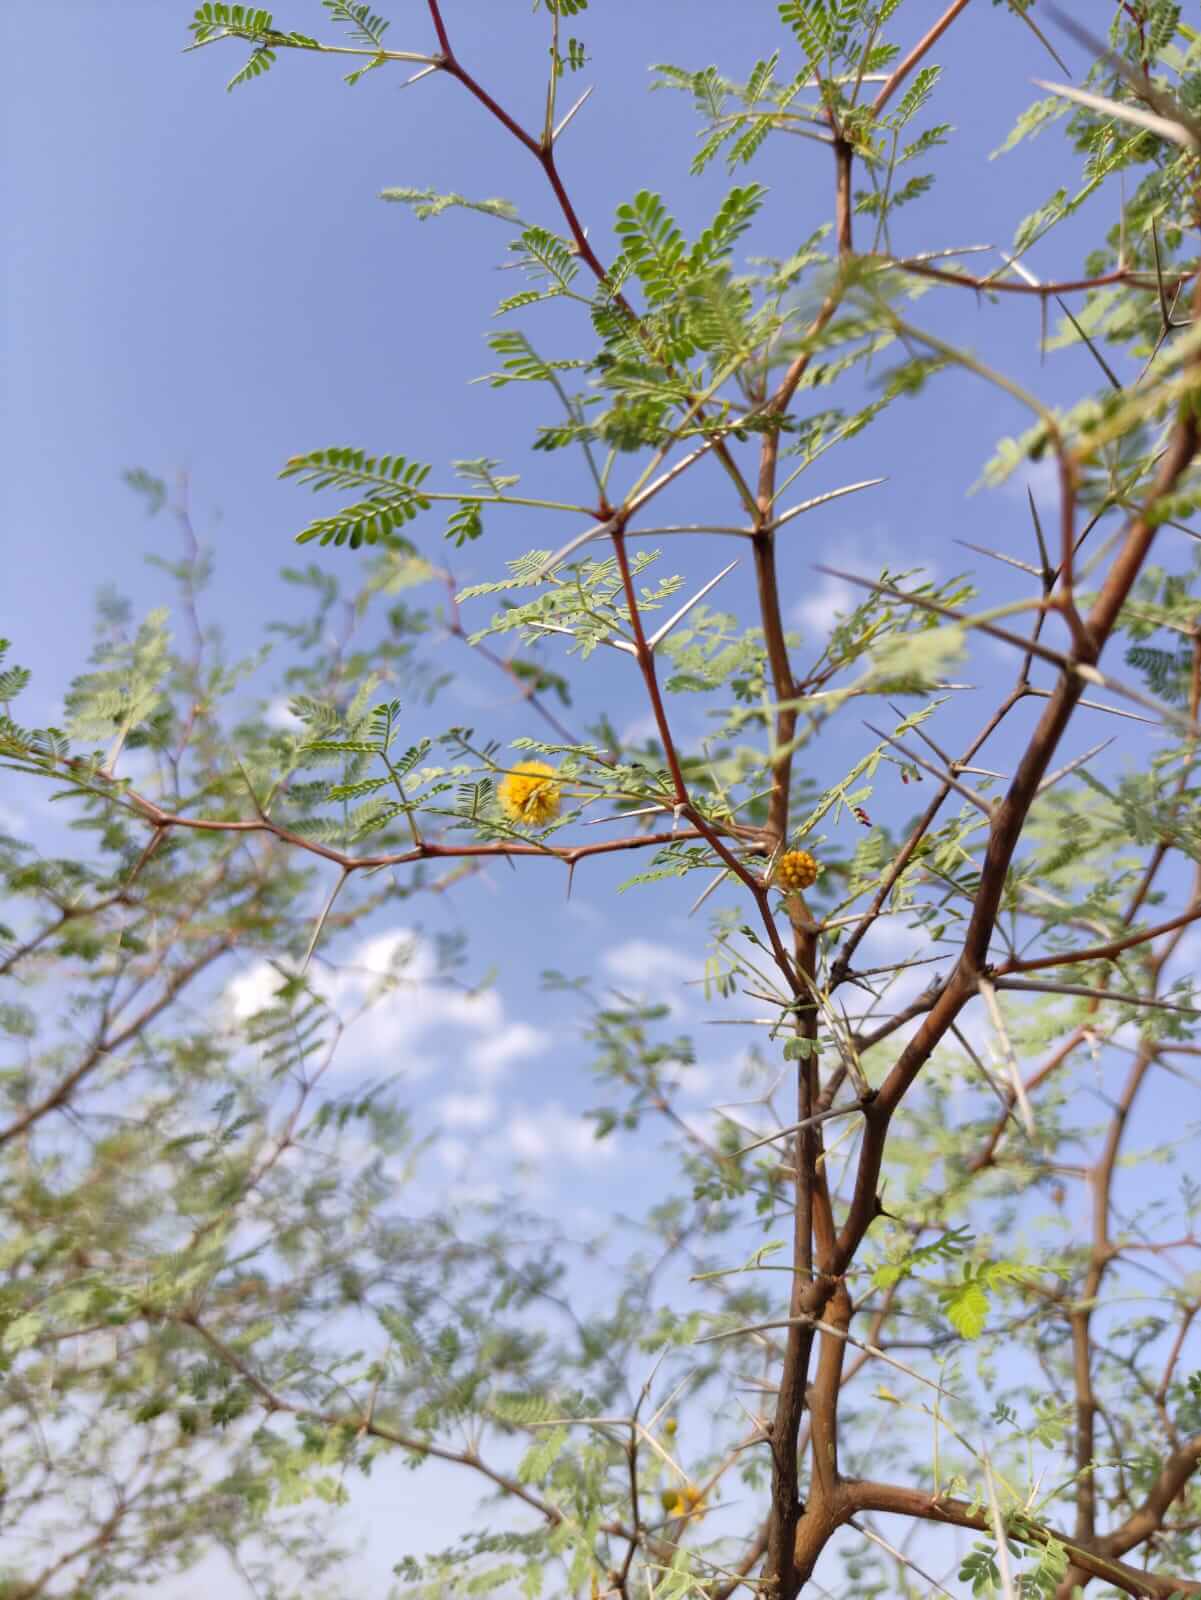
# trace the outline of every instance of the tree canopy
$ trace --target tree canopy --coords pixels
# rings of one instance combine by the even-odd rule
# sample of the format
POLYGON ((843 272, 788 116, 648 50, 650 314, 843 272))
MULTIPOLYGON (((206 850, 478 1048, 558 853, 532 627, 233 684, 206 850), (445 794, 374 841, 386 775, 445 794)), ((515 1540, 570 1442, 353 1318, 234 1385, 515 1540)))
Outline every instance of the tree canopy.
POLYGON ((423 222, 467 210, 484 270, 509 270, 488 340, 497 404, 534 417, 520 474, 492 456, 420 461, 400 439, 302 449, 280 471, 318 496, 287 578, 306 615, 262 626, 263 652, 238 660, 204 616, 209 567, 186 487, 132 470, 129 488, 178 529, 179 555, 157 559, 176 603, 141 619, 111 596, 55 726, 26 726, 24 667, 0 662, 0 754, 15 795, 50 794, 71 819, 71 850, 0 832, 0 1195, 0 1598, 131 1596, 220 1556, 258 1596, 346 1593, 338 1511, 374 1469, 455 1470, 464 1536, 434 1551, 397 1514, 392 1592, 724 1600, 734 1596, 1201 1594, 1197 924, 1201 919, 1201 29, 1169 0, 1120 0, 1082 21, 1031 0, 1001 6, 1053 75, 1000 150, 1059 138, 1053 189, 984 246, 948 238, 927 194, 958 160, 958 131, 940 118, 940 40, 979 26, 982 0, 781 0, 776 50, 747 67, 731 9, 729 65, 657 64, 653 78, 699 126, 693 175, 729 174, 703 227, 633 174, 608 230, 580 213, 564 152, 590 138, 588 0, 541 0, 547 82, 537 106, 510 107, 448 0, 388 20, 352 0, 323 0, 301 32, 261 8, 205 1, 191 18, 189 50, 232 60, 229 89, 258 95, 305 55, 359 83, 448 81, 483 117, 477 195, 391 187, 381 197, 423 222), (586 944, 542 976, 548 1004, 581 1031, 595 1079, 594 1139, 638 1150, 646 1187, 623 1198, 635 1231, 580 1239, 559 1215, 484 1182, 443 1197, 416 1179, 432 1155, 395 1055, 346 1080, 331 1070, 364 1019, 432 1002, 499 1032, 469 936, 424 927, 429 897, 489 882, 520 919, 613 855, 639 922, 694 911, 705 1021, 736 1029, 741 1053, 702 1118, 685 1096, 698 1045, 669 1002, 590 969, 586 944), (952 570, 844 570, 837 519, 862 496, 890 497, 899 521, 921 510, 871 465, 877 441, 982 394, 1023 419, 979 468, 981 492, 1011 493, 1004 548, 963 537, 952 570), (519 736, 445 721, 446 689, 467 649, 519 697, 519 736), (845 597, 817 632, 781 575, 800 545, 845 597), (545 180, 537 216, 489 193, 519 161, 545 180), (989 358, 948 335, 945 307, 969 297, 989 331, 989 358), (1036 339, 1045 380, 991 351, 1036 339), (798 180, 784 197, 759 176, 781 148, 798 180), (492 575, 461 585, 464 559, 492 575))

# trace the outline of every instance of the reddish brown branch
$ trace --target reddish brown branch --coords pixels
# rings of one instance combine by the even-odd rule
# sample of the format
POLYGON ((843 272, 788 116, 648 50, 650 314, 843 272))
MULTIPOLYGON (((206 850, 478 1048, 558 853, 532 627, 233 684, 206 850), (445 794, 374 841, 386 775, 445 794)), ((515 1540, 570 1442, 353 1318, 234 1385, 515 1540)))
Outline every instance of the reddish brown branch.
MULTIPOLYGON (((591 245, 557 168, 553 144, 534 137, 506 112, 470 72, 465 69, 454 54, 440 10, 439 0, 427 0, 443 54, 442 67, 471 93, 497 121, 531 153, 541 166, 569 230, 577 253, 602 286, 610 285, 609 273, 591 245)), ((754 512, 754 499, 724 439, 719 436, 713 440, 714 452, 734 484, 748 512, 754 512)), ((642 320, 619 289, 613 296, 613 303, 628 320, 633 330, 645 340, 642 320)), ((703 421, 705 412, 698 406, 694 414, 703 421)))
POLYGON ((1201 1433, 1183 1442, 1164 1462, 1155 1480, 1140 1507, 1117 1528, 1097 1541, 1098 1549, 1108 1556, 1121 1556, 1145 1541, 1162 1528, 1169 1511, 1196 1473, 1201 1462, 1201 1433))
POLYGON ((797 977, 784 948, 770 907, 766 888, 729 849, 709 822, 691 802, 678 758, 658 683, 653 654, 646 639, 625 545, 624 529, 618 527, 612 535, 634 639, 636 656, 671 773, 679 814, 694 823, 695 836, 703 837, 726 867, 748 888, 755 900, 779 969, 795 993, 800 992, 797 977))
MULTIPOLYGON (((819 1018, 816 994, 817 933, 801 903, 793 908, 797 965, 809 991, 807 1002, 797 1013, 796 1034, 805 1052, 797 1062, 797 1109, 799 1126, 794 1138, 795 1192, 790 1318, 771 1434, 772 1462, 772 1498, 764 1576, 783 1598, 796 1595, 802 1580, 795 1563, 797 1531, 802 1512, 799 1488, 799 1442, 814 1335, 813 1325, 800 1320, 814 1281, 814 1241, 817 1234, 819 1260, 824 1270, 833 1248, 833 1227, 828 1189, 819 1165, 822 1147, 821 1130, 814 1117, 819 1090, 817 1043, 819 1018)), ((826 1456, 822 1465, 829 1468, 822 1481, 832 1483, 833 1466, 826 1456)), ((830 1437, 822 1436, 823 1451, 830 1445, 830 1437)), ((810 1485, 810 1499, 818 1485, 810 1485)))
MULTIPOLYGON (((939 786, 926 810, 913 829, 902 848, 885 873, 869 907, 847 937, 830 972, 830 989, 838 987, 846 980, 856 950, 878 917, 893 889, 932 825, 940 809, 953 790, 951 785, 944 783, 939 786)), ((994 712, 983 729, 973 739, 955 766, 960 767, 969 764, 1009 713, 1026 696, 1026 691, 1020 683, 994 712)))
MULTIPOLYGON (((958 1500, 938 1497, 916 1488, 859 1480, 844 1484, 844 1503, 847 1516, 871 1510, 992 1533, 992 1523, 988 1512, 958 1500)), ((1031 1525, 1009 1530, 1013 1538, 1038 1547, 1054 1540, 1066 1547, 1073 1562, 1088 1576, 1102 1579, 1142 1600, 1170 1600, 1173 1596, 1201 1594, 1201 1583, 1184 1579, 1158 1576, 1129 1566, 1110 1555, 1087 1550, 1061 1533, 1031 1525)))
MULTIPOLYGON (((1092 278, 1050 281, 1036 284, 1017 279, 1001 279, 992 274, 980 276, 938 268, 925 261, 901 258, 879 257, 881 265, 893 267, 946 284, 981 291, 1037 296, 1043 298, 1077 292, 1086 292, 1122 284, 1152 292, 1156 291, 1157 283, 1154 278, 1132 269, 1120 268, 1092 278)), ((1182 272, 1164 280, 1178 286, 1193 280, 1195 272, 1182 272)), ((868 261, 878 258, 867 256, 861 259, 868 261)))
POLYGON ((840 258, 846 258, 853 252, 852 222, 853 214, 852 178, 853 146, 840 135, 836 135, 833 146, 836 165, 835 218, 835 237, 840 258))
MULTIPOLYGON (((787 829, 791 795, 792 743, 796 731, 798 690, 791 671, 780 604, 773 521, 781 434, 774 427, 763 436, 755 509, 754 556, 758 602, 775 697, 778 705, 774 733, 776 754, 772 764, 772 789, 769 803, 768 832, 774 842, 782 841, 787 829)), ((814 354, 814 342, 836 314, 845 288, 840 274, 806 331, 800 348, 775 391, 761 409, 766 418, 784 418, 814 354)), ((840 253, 848 254, 852 245, 850 228, 852 149, 844 139, 836 141, 835 209, 840 220, 838 233, 840 253)))
POLYGON ((970 0, 952 0, 951 4, 898 64, 878 93, 872 105, 872 111, 878 114, 910 73, 933 47, 968 4, 970 0))
MULTIPOLYGON (((960 960, 932 1008, 889 1072, 875 1100, 864 1110, 865 1131, 851 1204, 839 1238, 834 1271, 844 1273, 877 1211, 877 1188, 890 1119, 933 1051, 977 989, 977 977, 984 968, 1011 860, 1033 801, 1084 686, 1073 661, 1066 664, 993 820, 979 885, 960 960)), ((1172 491, 1198 451, 1198 420, 1191 405, 1184 403, 1143 509, 1129 522, 1120 548, 1086 621, 1090 665, 1095 663, 1146 558, 1157 529, 1151 513, 1157 501, 1172 491)), ((806 1305, 805 1310, 817 1314, 823 1305, 806 1305)))
POLYGON ((444 845, 425 840, 403 851, 356 856, 308 838, 264 816, 251 819, 198 818, 168 811, 134 791, 112 794, 113 801, 135 811, 161 832, 176 828, 201 832, 253 834, 262 832, 350 872, 411 864, 428 859, 531 857, 555 861, 571 866, 590 857, 708 836, 698 828, 676 828, 669 832, 648 832, 590 844, 567 847, 530 842, 500 841, 487 843, 444 845))
POLYGON ((653 653, 649 648, 633 583, 626 545, 624 529, 619 526, 614 530, 612 538, 634 637, 636 656, 670 773, 678 806, 686 806, 689 797, 658 683, 653 653))
POLYGON ((1201 904, 1194 904, 1181 914, 1153 927, 1134 932, 1106 943, 1040 957, 1026 959, 1014 958, 993 968, 993 976, 1035 971, 1073 963, 1111 960, 1123 951, 1146 943, 1164 934, 1187 926, 1201 917, 1201 904))
MULTIPOLYGON (((791 800, 791 780, 792 760, 790 747, 794 738, 798 714, 794 704, 798 692, 792 676, 780 604, 774 532, 762 529, 754 538, 753 546, 758 602, 775 697, 781 708, 777 711, 773 733, 776 754, 772 760, 771 789, 767 824, 768 836, 774 845, 782 842, 787 831, 791 800)), ((760 503, 763 509, 762 477, 760 503)), ((770 496, 766 511, 770 515, 770 496)))
MULTIPOLYGON (((818 1061, 817 930, 801 900, 793 912, 797 967, 805 986, 806 1003, 797 1015, 797 1036, 808 1049, 798 1062, 798 1128, 794 1148, 796 1195, 790 1318, 772 1431, 772 1500, 763 1577, 779 1600, 793 1600, 808 1576, 805 1556, 797 1560, 803 1511, 799 1491, 799 1442, 814 1335, 813 1326, 799 1320, 814 1289, 814 1243, 824 1284, 836 1251, 835 1226, 822 1158, 823 1136, 814 1115, 821 1092, 818 1061)), ((764 435, 761 451, 754 542, 757 593, 767 655, 777 702, 768 821, 768 838, 778 847, 786 838, 791 806, 792 747, 796 731, 798 693, 789 660, 780 605, 773 519, 780 443, 778 428, 764 435)), ((820 1503, 829 1502, 838 1473, 835 1447, 838 1376, 833 1377, 820 1418, 814 1417, 811 1438, 815 1466, 810 1490, 809 1528, 823 1516, 820 1503)), ((783 418, 811 360, 815 340, 836 313, 844 290, 841 271, 764 412, 783 418)), ((840 260, 848 258, 852 250, 851 211, 852 147, 835 128, 835 213, 840 260)), ((832 1358, 841 1372, 842 1349, 832 1358)), ((822 1360, 828 1370, 831 1358, 827 1350, 822 1360)), ((849 1323, 850 1303, 842 1307, 849 1323)))

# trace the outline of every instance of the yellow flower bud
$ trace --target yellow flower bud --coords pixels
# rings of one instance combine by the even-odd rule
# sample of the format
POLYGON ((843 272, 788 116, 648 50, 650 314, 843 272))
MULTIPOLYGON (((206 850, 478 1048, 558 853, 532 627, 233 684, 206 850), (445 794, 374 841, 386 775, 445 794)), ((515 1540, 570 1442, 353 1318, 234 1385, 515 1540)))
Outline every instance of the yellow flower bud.
POLYGON ((703 1503, 703 1491, 694 1483, 688 1483, 682 1486, 665 1488, 660 1493, 660 1501, 667 1514, 674 1517, 686 1516, 698 1509, 703 1503))
POLYGON ((782 854, 777 862, 773 879, 777 886, 787 891, 803 890, 811 886, 816 880, 820 870, 818 862, 809 852, 802 850, 790 850, 782 854))

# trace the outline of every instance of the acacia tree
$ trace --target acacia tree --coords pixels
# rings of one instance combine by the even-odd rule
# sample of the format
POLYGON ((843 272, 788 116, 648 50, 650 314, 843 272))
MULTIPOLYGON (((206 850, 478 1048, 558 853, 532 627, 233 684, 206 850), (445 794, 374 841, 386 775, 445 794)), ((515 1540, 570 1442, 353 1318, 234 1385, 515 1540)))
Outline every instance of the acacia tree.
MULTIPOLYGON (((480 176, 532 159, 546 176, 546 216, 424 189, 388 191, 423 218, 463 205, 508 229, 504 257, 529 283, 503 302, 493 385, 534 384, 549 408, 533 444, 579 463, 578 500, 524 494, 494 460, 457 461, 449 481, 408 457, 336 446, 292 457, 282 474, 344 498, 299 534, 332 554, 290 578, 313 595, 312 621, 286 629, 294 733, 246 710, 245 675, 200 621, 206 565, 180 491, 136 473, 132 485, 180 521, 182 646, 113 603, 59 731, 0 725, 7 768, 56 784, 87 847, 51 856, 0 838, 6 887, 2 1337, 6 1596, 127 1594, 220 1548, 259 1593, 343 1592, 329 1533, 286 1509, 313 1494, 334 1502, 380 1458, 452 1463, 495 1495, 496 1521, 440 1556, 395 1551, 402 1589, 624 1596, 963 1594, 1199 1594, 1198 1183, 1132 1169, 1125 1137, 1141 1100, 1194 1087, 1196 995, 1173 964, 1201 910, 1197 764, 1201 682, 1198 564, 1201 36, 1167 0, 1119 0, 1083 87, 1048 87, 1010 142, 1059 122, 1083 177, 1023 220, 1007 250, 894 252, 897 209, 921 198, 950 131, 937 116, 939 39, 974 24, 965 0, 914 26, 902 0, 783 0, 780 49, 739 81, 685 64, 657 69, 702 118, 695 172, 724 160, 740 179, 694 242, 646 190, 619 208, 608 254, 580 217, 559 163, 561 141, 588 135, 568 83, 588 58, 574 34, 587 0, 546 0, 551 65, 544 106, 528 121, 501 104, 438 0, 403 51, 366 5, 322 0, 347 43, 288 30, 254 7, 204 3, 191 24, 194 46, 249 43, 237 85, 298 50, 456 82, 492 119, 480 176), (606 1096, 597 1137, 636 1139, 643 1119, 662 1122, 679 1159, 677 1195, 647 1217, 658 1255, 620 1259, 603 1312, 579 1310, 571 1248, 550 1221, 502 1207, 407 1216, 396 1207, 408 1122, 381 1085, 338 1095, 327 1074, 345 1032, 366 1007, 400 1005, 413 978, 463 984, 456 944, 394 940, 387 969, 354 989, 328 980, 374 911, 506 860, 527 880, 619 851, 634 860, 641 895, 695 894, 714 911, 706 988, 717 1015, 761 1030, 747 1070, 757 1114, 728 1107, 709 1134, 680 1116, 676 1095, 693 1046, 666 1033, 666 1012, 548 974, 580 1006, 606 1096), (799 477, 964 371, 1026 409, 1029 431, 999 446, 990 483, 1040 459, 1055 475, 1010 549, 979 552, 1029 576, 1031 595, 972 610, 978 583, 883 572, 807 655, 787 628, 776 558, 796 519, 870 485, 857 481, 790 503, 799 477), (1088 350, 1095 384, 1059 408, 933 331, 935 297, 968 294, 999 320, 1041 312, 1048 346, 1088 350), (430 721, 447 652, 468 646, 517 684, 532 720, 511 747, 430 721), (544 513, 552 535, 495 581, 457 592, 425 529, 440 505, 456 547, 479 541, 509 507, 544 513), (768 139, 795 135, 827 198, 776 244, 749 168, 768 139), (705 603, 725 575, 665 576, 660 543, 688 552, 706 534, 750 546, 755 611, 745 619, 705 603), (1117 218, 1068 282, 1035 277, 1031 253, 1098 190, 1121 189, 1117 218), (635 748, 605 718, 581 740, 559 721, 578 677, 602 672, 620 712, 644 699, 656 738, 635 748), (1013 664, 956 755, 940 729, 964 714, 948 671, 982 637, 1013 664), (1134 773, 1064 743, 1085 713, 1151 727, 1154 756, 1134 773), (874 784, 896 770, 928 785, 922 811, 897 830, 868 815, 874 784), (246 1016, 218 1003, 238 953, 270 960, 279 981, 246 1016), (552 299, 577 312, 567 357, 525 331, 552 299), (863 733, 851 770, 822 786, 810 774, 846 726, 863 733), (703 473, 713 521, 671 523, 672 492, 703 473), (678 730, 683 695, 715 708, 712 736, 689 743, 678 730), (909 936, 884 965, 864 959, 885 918, 909 936), (423 612, 396 597, 423 583, 446 598, 423 612), (701 1417, 708 1444, 686 1455, 679 1441, 701 1417)), ((1076 25, 1011 0, 1012 20, 1050 52, 1076 25)), ((0 694, 10 704, 28 675, 9 667, 0 694)))

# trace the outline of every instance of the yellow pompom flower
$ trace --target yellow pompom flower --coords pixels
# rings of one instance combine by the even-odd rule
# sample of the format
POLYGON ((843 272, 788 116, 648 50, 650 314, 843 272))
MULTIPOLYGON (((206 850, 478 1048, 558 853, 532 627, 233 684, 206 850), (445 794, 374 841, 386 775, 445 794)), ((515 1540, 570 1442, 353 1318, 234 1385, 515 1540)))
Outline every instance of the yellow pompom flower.
POLYGON ((686 1516, 698 1509, 703 1504, 703 1491, 692 1482, 680 1487, 667 1487, 660 1492, 660 1501, 666 1513, 672 1517, 686 1516))
POLYGON ((811 886, 816 880, 820 870, 818 862, 809 852, 802 850, 790 850, 781 855, 776 865, 774 880, 777 886, 787 891, 803 890, 811 886))
POLYGON ((555 769, 546 763, 539 761, 526 761, 517 764, 499 784, 498 797, 502 809, 509 818, 520 823, 542 825, 558 817, 561 807, 561 790, 555 769))

